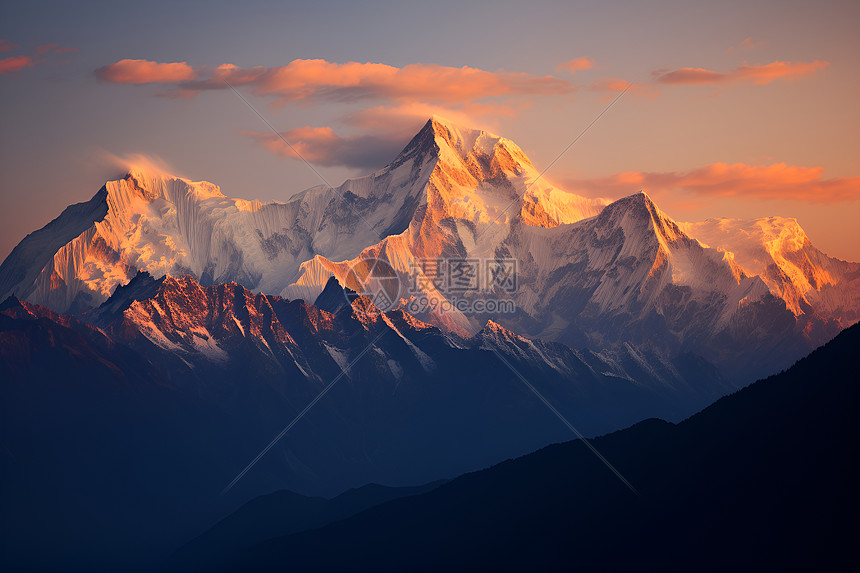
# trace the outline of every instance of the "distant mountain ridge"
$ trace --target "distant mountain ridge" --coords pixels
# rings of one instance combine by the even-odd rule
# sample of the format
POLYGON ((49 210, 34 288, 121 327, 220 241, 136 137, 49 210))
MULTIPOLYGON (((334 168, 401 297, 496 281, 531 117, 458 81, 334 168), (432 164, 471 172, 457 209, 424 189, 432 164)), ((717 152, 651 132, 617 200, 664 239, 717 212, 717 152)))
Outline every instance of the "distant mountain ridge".
POLYGON ((491 321, 472 338, 462 338, 421 321, 400 309, 381 311, 370 299, 344 289, 332 278, 315 305, 253 292, 233 282, 204 287, 191 276, 156 278, 142 271, 98 308, 75 318, 11 297, 0 305, 0 404, 2 536, 8 558, 32 558, 37 545, 47 543, 56 549, 35 561, 79 562, 90 568, 96 558, 110 564, 136 554, 157 555, 251 497, 283 488, 311 495, 329 495, 370 482, 402 487, 447 478, 565 439, 569 432, 495 355, 500 353, 586 435, 599 434, 653 415, 677 419, 733 389, 714 366, 693 355, 666 356, 630 346, 600 352, 526 339, 491 321), (340 380, 226 496, 220 492, 326 385, 340 380), (93 541, 112 539, 110 552, 93 541))
POLYGON ((825 319, 838 320, 843 327, 860 319, 858 300, 860 296, 860 268, 857 264, 830 257, 816 248, 796 220, 782 217, 771 217, 751 220, 731 219, 709 219, 703 222, 682 224, 685 230, 705 243, 730 253, 734 260, 747 274, 760 276, 775 294, 786 301, 787 307, 796 315, 817 313, 825 319))
MULTIPOLYGON (((551 445, 532 454, 457 478, 426 493, 382 503, 350 518, 271 539, 272 524, 232 557, 204 568, 208 571, 280 571, 287 562, 291 570, 458 571, 568 571, 572 570, 643 571, 808 570, 853 571, 858 563, 852 542, 860 532, 857 458, 860 454, 856 355, 860 347, 860 325, 854 325, 786 371, 730 395, 677 425, 651 419, 591 442, 637 488, 639 495, 632 494, 580 441, 551 445)), ((291 524, 289 515, 248 503, 241 516, 257 515, 260 522, 291 524)), ((206 533, 197 543, 214 543, 213 533, 206 533)), ((186 561, 180 570, 198 570, 186 561)))

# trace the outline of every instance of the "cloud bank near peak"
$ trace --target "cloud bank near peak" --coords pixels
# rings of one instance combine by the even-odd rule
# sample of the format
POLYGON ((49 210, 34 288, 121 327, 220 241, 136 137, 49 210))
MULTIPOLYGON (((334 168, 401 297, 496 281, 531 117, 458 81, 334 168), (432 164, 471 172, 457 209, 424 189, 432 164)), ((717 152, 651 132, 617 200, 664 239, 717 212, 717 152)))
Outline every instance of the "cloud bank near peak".
POLYGON ((688 171, 666 172, 654 172, 632 171, 601 178, 569 180, 567 184, 569 190, 616 197, 630 194, 642 189, 651 192, 683 191, 703 198, 712 197, 734 197, 740 199, 788 200, 815 203, 832 204, 860 200, 860 177, 825 178, 823 167, 809 167, 775 163, 768 165, 750 165, 743 163, 730 164, 719 162, 699 167, 688 171))

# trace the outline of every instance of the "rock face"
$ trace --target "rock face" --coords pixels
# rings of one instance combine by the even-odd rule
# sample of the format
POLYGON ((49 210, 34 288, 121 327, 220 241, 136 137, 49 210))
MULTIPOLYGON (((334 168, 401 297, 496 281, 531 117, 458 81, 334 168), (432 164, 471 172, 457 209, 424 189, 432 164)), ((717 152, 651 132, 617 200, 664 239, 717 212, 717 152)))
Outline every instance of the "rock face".
POLYGON ((321 384, 339 375, 356 355, 370 345, 373 349, 374 378, 393 385, 434 379, 447 362, 455 366, 466 358, 453 358, 494 349, 534 369, 582 384, 584 380, 610 379, 630 382, 657 394, 665 394, 673 405, 719 395, 730 387, 715 374, 697 387, 690 386, 683 362, 674 363, 654 353, 638 352, 629 345, 618 352, 575 350, 560 344, 528 340, 490 320, 475 336, 465 339, 447 333, 399 309, 382 312, 370 299, 343 288, 333 277, 314 305, 253 292, 235 283, 202 286, 191 276, 175 278, 170 275, 156 279, 142 271, 98 309, 82 315, 82 321, 60 315, 43 307, 10 299, 9 308, 28 308, 31 315, 95 330, 153 359, 167 355, 170 368, 191 373, 198 379, 219 378, 218 370, 244 365, 246 375, 269 379, 276 376, 299 386, 321 384))
MULTIPOLYGON (((215 185, 132 169, 123 180, 108 182, 90 202, 69 207, 58 219, 24 239, 0 267, 0 291, 61 312, 79 313, 98 306, 141 270, 154 277, 191 275, 203 286, 233 282, 251 290, 291 299, 316 300, 332 277, 359 292, 354 270, 380 259, 400 284, 384 309, 399 308, 444 331, 469 339, 490 320, 526 336, 600 350, 618 350, 626 342, 672 358, 691 352, 717 364, 733 377, 750 368, 745 381, 785 366, 860 317, 860 265, 832 259, 816 249, 793 219, 715 220, 694 224, 676 224, 642 192, 610 203, 566 193, 547 182, 513 141, 481 131, 464 129, 433 117, 388 166, 366 177, 348 180, 335 190, 318 187, 297 194, 284 204, 225 198, 215 185), (482 267, 486 288, 455 292, 430 278, 426 263, 467 260, 482 267), (487 283, 488 264, 516 264, 516 289, 487 283)), ((155 309, 137 309, 148 317, 155 309)))

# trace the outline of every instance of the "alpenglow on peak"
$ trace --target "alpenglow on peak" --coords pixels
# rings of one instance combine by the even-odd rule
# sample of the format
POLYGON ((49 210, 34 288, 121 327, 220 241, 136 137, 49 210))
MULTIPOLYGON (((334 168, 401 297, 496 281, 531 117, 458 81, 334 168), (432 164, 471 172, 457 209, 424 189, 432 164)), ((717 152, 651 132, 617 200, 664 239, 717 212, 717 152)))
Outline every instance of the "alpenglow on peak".
MULTIPOLYGON (((351 260, 384 238, 400 235, 431 220, 462 220, 477 225, 497 227, 494 236, 515 222, 549 227, 595 215, 607 203, 566 193, 538 177, 530 161, 513 142, 484 131, 460 127, 447 120, 433 116, 388 166, 368 175, 346 181, 333 190, 321 185, 295 194, 283 203, 227 198, 215 184, 181 178, 144 165, 131 167, 124 178, 107 182, 90 201, 69 207, 57 219, 22 240, 0 267, 0 290, 4 296, 13 294, 61 312, 79 312, 100 305, 118 285, 127 283, 140 269, 155 276, 191 274, 204 284, 234 280, 254 290, 287 295, 288 287, 302 277, 301 264, 318 256, 335 261, 351 260)), ((444 252, 447 238, 426 236, 426 241, 437 241, 444 252)))

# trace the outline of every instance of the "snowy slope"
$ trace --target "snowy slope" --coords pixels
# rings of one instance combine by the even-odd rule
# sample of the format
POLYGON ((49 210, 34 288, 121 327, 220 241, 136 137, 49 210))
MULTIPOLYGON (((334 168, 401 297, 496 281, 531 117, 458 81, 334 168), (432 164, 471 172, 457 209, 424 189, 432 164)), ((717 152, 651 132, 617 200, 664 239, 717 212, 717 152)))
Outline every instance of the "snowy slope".
POLYGON ((683 223, 682 227, 705 244, 726 251, 747 274, 760 276, 774 294, 785 300, 788 307, 795 315, 811 313, 826 319, 838 321, 843 329, 860 319, 860 264, 843 261, 828 256, 813 246, 809 238, 794 218, 771 217, 751 220, 733 219, 711 219, 698 223, 683 223))
MULTIPOLYGON (((517 316, 468 316, 453 309, 438 308, 420 318, 464 335, 473 335, 488 317, 535 337, 573 341, 566 333, 571 322, 582 314, 592 318, 625 315, 629 321, 642 319, 654 311, 664 317, 677 315, 668 328, 682 338, 694 327, 716 333, 727 326, 735 312, 746 303, 760 300, 769 290, 759 278, 747 275, 726 253, 704 247, 684 233, 642 193, 612 203, 596 217, 582 218, 572 223, 545 227, 526 224, 521 215, 481 227, 469 224, 469 220, 448 215, 450 210, 440 209, 419 214, 408 230, 365 250, 357 259, 336 264, 320 256, 301 266, 304 273, 292 290, 294 296, 314 291, 298 288, 322 284, 333 274, 344 282, 359 258, 384 258, 402 275, 402 304, 408 308, 408 299, 424 296, 444 299, 451 296, 426 283, 421 294, 408 293, 410 265, 417 266, 420 259, 455 257, 495 257, 517 259, 519 287, 512 295, 518 310, 517 316)), ((574 339, 581 343, 600 343, 623 338, 623 331, 614 326, 574 339)), ((460 296, 476 298, 499 297, 498 291, 489 294, 466 292, 460 296)))
MULTIPOLYGON (((370 175, 347 181, 334 190, 320 186, 295 194, 287 203, 265 203, 225 197, 216 185, 133 168, 124 179, 108 182, 90 202, 70 207, 60 218, 24 239, 0 269, 0 297, 13 293, 59 311, 82 311, 102 303, 117 285, 127 283, 139 269, 156 276, 191 274, 206 284, 233 280, 260 292, 291 294, 284 288, 297 281, 299 265, 318 255, 337 262, 350 259, 387 236, 403 232, 423 209, 436 213, 435 220, 456 216, 483 225, 500 216, 504 221, 516 215, 530 224, 550 226, 595 214, 604 202, 569 195, 540 180, 507 214, 502 211, 538 173, 516 145, 509 141, 477 130, 461 130, 433 118, 388 166, 370 175)), ((448 244, 431 244, 437 237, 430 237, 421 253, 451 252, 448 244)), ((321 291, 327 277, 320 275, 312 288, 303 294, 311 299, 321 291)))
POLYGON ((68 208, 59 219, 26 238, 7 259, 0 274, 3 296, 13 293, 60 311, 84 310, 102 303, 117 285, 126 283, 141 269, 155 276, 191 274, 206 284, 234 280, 256 290, 277 293, 294 280, 299 264, 319 253, 337 259, 353 257, 365 246, 377 242, 386 235, 403 229, 422 198, 421 192, 435 159, 420 153, 414 141, 390 166, 365 177, 348 181, 335 190, 316 187, 295 195, 288 203, 263 203, 225 197, 216 185, 135 169, 123 179, 109 182, 90 202, 68 208))
MULTIPOLYGON (((419 134, 426 147, 425 153, 438 158, 427 183, 425 203, 418 209, 405 230, 365 249, 356 259, 342 261, 319 255, 303 265, 298 280, 284 292, 285 296, 311 298, 319 294, 330 275, 349 285, 347 274, 359 259, 381 258, 389 262, 404 280, 403 296, 405 306, 411 300, 425 295, 435 300, 444 300, 446 296, 428 284, 420 293, 406 293, 407 278, 423 261, 456 258, 492 258, 516 229, 524 226, 530 228, 552 228, 597 215, 609 201, 577 196, 560 190, 544 179, 517 145, 504 138, 481 131, 460 128, 434 117, 419 134)), ((480 320, 471 319, 456 309, 438 309, 423 317, 444 328, 465 336, 473 335, 481 326, 480 320)))
MULTIPOLYGON (((668 357, 691 353, 720 365, 728 376, 746 380, 789 365, 796 358, 836 334, 830 318, 811 315, 798 321, 778 292, 774 293, 760 276, 739 265, 732 253, 704 246, 658 208, 643 192, 613 202, 595 216, 548 227, 527 224, 521 214, 481 226, 464 217, 455 217, 440 199, 441 208, 432 199, 404 233, 386 238, 351 261, 333 262, 319 256, 302 266, 303 276, 287 292, 297 296, 313 291, 333 275, 350 285, 350 271, 364 259, 386 259, 401 277, 399 306, 412 312, 422 320, 465 337, 474 335, 488 319, 526 336, 561 342, 570 346, 617 352, 632 345, 668 357), (443 292, 429 280, 419 286, 407 276, 422 259, 452 257, 512 259, 518 263, 518 287, 515 292, 443 292), (515 302, 515 312, 462 312, 458 302, 486 301, 507 298, 515 302), (423 297, 448 302, 414 312, 414 301, 423 297)), ((837 288, 858 292, 846 275, 837 288)), ((835 310, 847 321, 853 312, 842 307, 835 310)))
POLYGON ((699 313, 697 326, 705 326, 715 332, 725 325, 733 312, 744 300, 757 300, 768 291, 758 278, 745 275, 724 252, 705 248, 688 236, 642 192, 612 203, 598 216, 580 223, 550 230, 523 229, 522 234, 509 240, 511 253, 527 263, 521 272, 521 281, 525 286, 519 292, 518 307, 533 316, 564 313, 566 317, 575 316, 568 310, 571 303, 578 301, 583 313, 603 316, 623 314, 639 319, 654 310, 661 314, 680 313, 688 306, 711 307, 707 324, 702 324, 703 316, 699 313), (566 298, 568 307, 556 305, 566 298))
MULTIPOLYGON (((90 201, 68 206, 61 215, 42 228, 28 235, 18 244, 0 266, 0 293, 4 293, 3 297, 14 294, 21 298, 26 298, 48 304, 52 293, 41 295, 34 293, 42 269, 51 264, 53 256, 75 239, 93 227, 94 223, 103 220, 108 211, 106 187, 103 187, 90 201)), ((72 303, 74 295, 67 304, 49 305, 60 310, 76 310, 72 303)))

